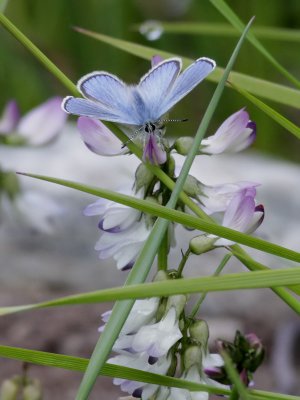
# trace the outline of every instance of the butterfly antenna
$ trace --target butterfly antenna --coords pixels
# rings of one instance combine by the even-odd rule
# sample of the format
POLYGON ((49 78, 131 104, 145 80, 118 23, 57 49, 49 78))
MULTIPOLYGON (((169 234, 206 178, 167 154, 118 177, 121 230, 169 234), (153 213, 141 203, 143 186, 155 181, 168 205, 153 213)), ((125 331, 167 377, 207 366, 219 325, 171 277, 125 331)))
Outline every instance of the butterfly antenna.
POLYGON ((188 121, 188 118, 183 118, 185 119, 167 119, 160 122, 166 123, 169 122, 184 122, 188 121))
POLYGON ((140 128, 135 131, 125 143, 123 143, 121 147, 122 149, 127 146, 127 144, 131 142, 143 128, 143 126, 140 127, 140 128))

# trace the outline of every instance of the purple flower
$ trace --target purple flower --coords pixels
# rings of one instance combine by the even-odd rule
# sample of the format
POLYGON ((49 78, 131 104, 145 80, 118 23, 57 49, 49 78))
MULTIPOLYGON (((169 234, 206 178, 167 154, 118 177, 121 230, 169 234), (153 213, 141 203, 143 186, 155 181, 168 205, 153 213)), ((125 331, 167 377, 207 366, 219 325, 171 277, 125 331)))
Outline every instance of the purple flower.
POLYGON ((152 164, 160 165, 165 163, 167 159, 167 155, 165 150, 161 148, 159 144, 157 142, 157 138, 155 134, 154 133, 150 133, 147 139, 146 145, 144 146, 143 159, 144 161, 148 161, 152 164))
POLYGON ((249 120, 249 115, 243 108, 237 112, 233 114, 223 122, 214 135, 202 140, 200 152, 206 154, 214 154, 238 152, 243 150, 252 144, 256 136, 256 126, 255 122, 249 120))
POLYGON ((101 121, 91 118, 82 116, 78 118, 77 125, 82 138, 86 146, 93 152, 99 155, 106 156, 113 156, 123 154, 127 152, 127 149, 122 149, 122 143, 101 121))
POLYGON ((20 118, 18 107, 15 101, 10 101, 5 108, 2 118, 0 121, 0 134, 5 135, 15 134, 21 141, 28 145, 36 146, 43 145, 51 141, 61 132, 66 120, 66 114, 61 109, 61 97, 53 97, 32 110, 20 118))
MULTIPOLYGON (((255 231, 259 227, 262 222, 264 218, 264 209, 263 205, 255 205, 254 194, 245 189, 240 192, 236 194, 230 202, 224 214, 222 225, 229 228, 242 232, 249 234, 255 231)), ((220 238, 215 243, 216 246, 225 246, 230 245, 234 242, 226 239, 220 238)))
POLYGON ((245 192, 245 194, 253 197, 254 198, 256 194, 256 188, 259 184, 251 182, 243 181, 232 183, 228 183, 212 186, 208 186, 201 183, 201 194, 198 196, 207 214, 210 214, 218 212, 224 212, 235 195, 241 192, 245 192))

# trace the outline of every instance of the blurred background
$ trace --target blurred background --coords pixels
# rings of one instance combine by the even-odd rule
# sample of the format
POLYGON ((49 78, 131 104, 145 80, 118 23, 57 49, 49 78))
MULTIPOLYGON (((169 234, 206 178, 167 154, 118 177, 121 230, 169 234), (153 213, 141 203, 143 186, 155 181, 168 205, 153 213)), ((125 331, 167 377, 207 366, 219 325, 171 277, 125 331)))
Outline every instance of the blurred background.
MULTIPOLYGON (((149 68, 149 63, 76 32, 72 27, 77 26, 192 58, 206 56, 215 59, 219 66, 225 66, 237 41, 237 37, 174 34, 163 32, 156 41, 150 41, 138 31, 137 25, 149 20, 160 20, 170 22, 226 22, 208 0, 53 0, 48 2, 35 0, 10 0, 5 13, 37 46, 75 82, 83 75, 94 70, 106 70, 119 76, 126 82, 135 83, 149 68)), ((100 261, 92 247, 98 238, 97 220, 81 216, 83 207, 95 200, 90 196, 45 183, 22 178, 23 187, 37 189, 57 200, 64 211, 64 216, 60 218, 52 235, 46 235, 21 225, 7 221, 0 225, 0 265, 1 271, 0 306, 34 302, 78 292, 120 285, 124 280, 124 273, 117 271, 112 260, 100 261)), ((261 237, 299 251, 300 179, 299 141, 239 95, 227 88, 209 130, 210 135, 227 116, 245 106, 259 127, 257 139, 250 152, 235 156, 200 159, 194 167, 206 184, 213 184, 241 180, 260 182, 259 199, 267 207, 266 220, 258 233, 261 237)), ((299 348, 300 326, 295 314, 269 290, 211 294, 203 307, 203 316, 210 323, 212 347, 217 336, 232 340, 236 329, 246 332, 255 331, 268 348, 266 362, 255 380, 259 388, 295 394, 299 393, 299 348)), ((89 152, 81 142, 74 125, 70 123, 56 142, 44 148, 12 148, 0 147, 0 163, 4 168, 56 176, 114 189, 131 181, 138 162, 128 157, 105 159, 89 152), (108 164, 112 174, 107 174, 108 164)), ((3 317, 0 321, 1 343, 85 357, 89 357, 98 336, 97 328, 100 323, 100 314, 111 306, 105 304, 91 306, 45 310, 3 317)), ((66 96, 70 93, 0 26, 0 112, 9 99, 16 99, 24 113, 54 95, 66 96)), ((296 0, 253 0, 249 2, 231 0, 227 2, 244 22, 256 15, 255 26, 267 26, 300 30, 300 2, 296 0)), ((171 118, 189 118, 187 125, 175 124, 167 128, 169 135, 193 135, 216 86, 210 82, 204 82, 172 110, 171 118)), ((48 368, 30 366, 29 373, 41 380, 45 394, 44 399, 70 400, 74 398, 82 375, 76 373, 48 368)), ((291 85, 249 44, 244 43, 234 70, 286 85, 291 85)), ((262 39, 263 45, 292 73, 300 79, 300 61, 299 42, 284 42, 262 39)), ((209 274, 222 255, 218 251, 203 258, 192 258, 186 274, 209 274)), ((116 399, 120 391, 112 386, 111 380, 101 380, 90 399, 116 399)), ((10 360, 0 360, 0 380, 22 372, 22 363, 10 360)), ((268 102, 273 107, 299 126, 300 122, 299 110, 268 102)), ((171 255, 175 263, 181 248, 187 248, 189 235, 184 231, 179 229, 177 250, 171 255)), ((274 268, 283 266, 281 260, 253 252, 256 259, 274 268)), ((233 259, 226 272, 240 271, 242 266, 233 259)), ((294 265, 285 261, 284 266, 294 265)), ((69 122, 76 122, 71 116, 69 122)))

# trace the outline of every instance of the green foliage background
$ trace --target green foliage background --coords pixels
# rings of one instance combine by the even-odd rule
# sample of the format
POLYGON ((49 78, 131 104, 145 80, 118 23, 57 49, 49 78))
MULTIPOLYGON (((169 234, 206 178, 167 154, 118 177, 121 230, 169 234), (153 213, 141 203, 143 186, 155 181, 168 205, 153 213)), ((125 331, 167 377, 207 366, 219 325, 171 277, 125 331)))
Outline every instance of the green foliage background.
MULTIPOLYGON (((74 82, 84 74, 96 70, 107 70, 118 75, 128 82, 135 82, 149 67, 148 63, 75 32, 71 27, 78 26, 116 37, 148 45, 150 43, 134 29, 134 25, 149 19, 159 19, 169 21, 226 22, 208 0, 192 0, 184 15, 176 17, 172 16, 174 10, 169 1, 123 0, 54 0, 50 2, 38 0, 10 0, 5 14, 66 73, 74 82)), ((54 94, 67 95, 65 89, 20 45, 6 32, 1 27, 0 65, 0 108, 11 98, 17 98, 24 112, 54 94)), ((243 98, 228 88, 225 93, 212 130, 228 115, 245 105, 258 125, 258 138, 255 146, 261 150, 294 160, 299 162, 299 141, 250 104, 246 104, 243 98)), ((254 14, 256 18, 255 26, 270 26, 300 29, 300 2, 296 0, 253 0, 249 1, 231 0, 227 2, 246 23, 254 14)), ((233 38, 172 34, 165 34, 157 41, 149 45, 192 58, 203 56, 214 58, 219 66, 225 65, 237 40, 233 38)), ((215 86, 208 82, 201 85, 186 99, 172 111, 172 118, 189 118, 189 122, 184 125, 185 134, 190 134, 195 131, 215 86)), ((284 84, 289 84, 249 43, 245 43, 234 70, 284 84)), ((268 50, 292 73, 300 79, 300 60, 299 43, 276 42, 269 40, 261 40, 268 50)), ((275 103, 270 105, 300 126, 300 110, 280 106, 275 103)), ((183 134, 183 126, 180 124, 169 125, 169 134, 183 134)))

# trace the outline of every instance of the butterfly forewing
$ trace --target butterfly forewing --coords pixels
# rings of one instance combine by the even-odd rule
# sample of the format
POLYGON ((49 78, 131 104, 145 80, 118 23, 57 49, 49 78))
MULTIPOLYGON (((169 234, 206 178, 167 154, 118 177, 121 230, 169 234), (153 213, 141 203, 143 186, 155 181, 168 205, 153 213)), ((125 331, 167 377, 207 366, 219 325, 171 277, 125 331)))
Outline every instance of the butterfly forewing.
POLYGON ((164 114, 168 111, 178 102, 184 97, 193 89, 214 70, 215 66, 215 62, 213 60, 206 58, 200 58, 192 64, 177 78, 168 95, 166 96, 161 104, 161 109, 164 114))
POLYGON ((131 87, 127 85, 115 76, 105 72, 94 72, 83 77, 78 83, 78 87, 84 96, 99 103, 108 110, 111 110, 114 116, 118 115, 119 117, 117 122, 136 125, 138 121, 138 117, 132 94, 131 87))
POLYGON ((142 77, 139 84, 136 88, 145 106, 143 115, 144 123, 150 121, 155 122, 163 114, 160 109, 163 101, 171 91, 181 69, 181 60, 176 58, 164 61, 153 68, 147 74, 142 77))

